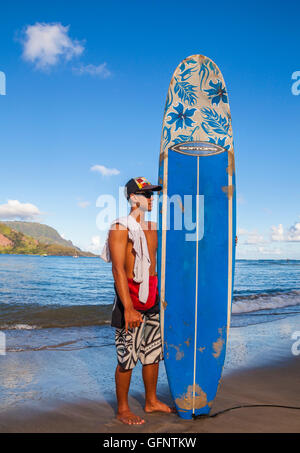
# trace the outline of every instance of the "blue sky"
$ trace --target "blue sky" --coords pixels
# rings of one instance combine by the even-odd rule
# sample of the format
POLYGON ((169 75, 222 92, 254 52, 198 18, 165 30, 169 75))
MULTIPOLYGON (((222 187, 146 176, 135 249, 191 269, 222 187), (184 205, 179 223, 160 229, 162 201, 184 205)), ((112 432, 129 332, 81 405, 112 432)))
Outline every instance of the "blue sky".
POLYGON ((6 96, 0 96, 1 144, 0 220, 21 218, 51 225, 81 248, 98 252, 106 234, 97 228, 96 219, 100 209, 95 202, 102 193, 117 196, 119 187, 131 177, 143 175, 153 182, 157 182, 158 158, 163 110, 169 83, 173 72, 182 59, 199 52, 214 60, 221 69, 227 85, 232 116, 236 158, 239 242, 236 253, 239 258, 300 258, 300 219, 299 196, 300 141, 299 137, 300 97, 292 94, 292 74, 300 69, 298 26, 300 5, 295 2, 212 2, 191 1, 186 5, 178 1, 59 1, 11 1, 1 8, 0 46, 0 70, 6 74, 6 96), (94 166, 102 166, 117 174, 106 175, 90 170, 94 166), (45 40, 45 46, 41 49, 41 39, 45 40))

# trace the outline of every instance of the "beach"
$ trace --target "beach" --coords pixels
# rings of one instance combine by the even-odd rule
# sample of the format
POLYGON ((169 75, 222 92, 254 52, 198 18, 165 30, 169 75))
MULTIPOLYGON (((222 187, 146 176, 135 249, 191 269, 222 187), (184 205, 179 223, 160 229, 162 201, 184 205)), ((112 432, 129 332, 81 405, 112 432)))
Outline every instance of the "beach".
MULTIPOLYGON (((94 401, 85 399, 67 403, 57 402, 49 402, 36 407, 9 410, 0 415, 0 432, 7 433, 176 433, 298 433, 300 429, 300 416, 299 411, 285 408, 262 407, 237 409, 208 419, 185 421, 175 415, 153 414, 144 414, 142 407, 143 403, 142 393, 134 393, 130 400, 132 410, 145 419, 146 424, 138 426, 127 426, 114 419, 116 407, 113 400, 94 401)), ((230 407, 246 404, 263 404, 296 405, 300 407, 299 386, 300 364, 296 360, 279 365, 254 369, 238 373, 224 378, 214 405, 214 411, 221 411, 230 407)), ((166 394, 159 392, 162 400, 171 402, 166 394)))
MULTIPOLYGON (((117 363, 114 342, 114 330, 110 326, 111 300, 113 296, 113 283, 109 266, 93 258, 41 257, 0 257, 0 271, 3 284, 0 288, 0 330, 6 338, 6 355, 0 355, 0 433, 7 433, 176 433, 253 432, 300 432, 300 409, 300 385, 300 336, 299 262, 237 262, 235 289, 225 364, 218 392, 210 413, 211 417, 195 420, 182 420, 175 414, 145 414, 143 410, 144 392, 140 363, 133 372, 129 400, 131 409, 145 419, 146 423, 139 426, 127 426, 116 420, 116 406, 114 374, 117 363), (237 406, 252 406, 232 409, 237 406)), ((157 390, 159 399, 168 404, 173 405, 163 361, 161 362, 157 390)))
MULTIPOLYGON (((146 423, 140 426, 128 426, 115 419, 116 403, 114 392, 114 371, 116 364, 113 346, 77 350, 77 351, 65 350, 63 344, 61 348, 15 353, 13 359, 5 358, 8 362, 5 373, 2 368, 0 379, 2 390, 6 388, 6 399, 0 413, 0 432, 4 433, 86 433, 176 433, 253 432, 300 432, 300 410, 282 407, 244 407, 221 413, 215 417, 189 421, 180 419, 176 414, 145 414, 143 410, 144 398, 140 364, 134 371, 129 399, 132 410, 145 419, 146 423)), ((219 390, 211 411, 210 416, 236 406, 267 405, 300 407, 300 356, 294 356, 291 351, 292 341, 289 335, 297 329, 300 330, 300 316, 291 316, 271 323, 265 329, 265 324, 234 328, 229 340, 228 353, 219 390), (266 357, 263 346, 270 348, 266 357), (247 347, 251 338, 251 347, 247 347)), ((158 386, 158 397, 166 403, 172 405, 172 401, 163 364, 161 364, 158 386)))

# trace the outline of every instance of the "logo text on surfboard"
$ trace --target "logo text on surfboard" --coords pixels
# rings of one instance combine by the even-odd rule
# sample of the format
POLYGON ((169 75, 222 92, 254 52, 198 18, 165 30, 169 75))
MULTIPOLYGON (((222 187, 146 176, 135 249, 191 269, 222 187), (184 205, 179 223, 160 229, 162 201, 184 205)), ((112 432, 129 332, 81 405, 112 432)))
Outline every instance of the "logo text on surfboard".
POLYGON ((199 156, 215 155, 226 151, 226 149, 219 145, 208 142, 202 142, 198 141, 196 142, 188 142, 178 143, 169 148, 172 150, 184 154, 199 156))

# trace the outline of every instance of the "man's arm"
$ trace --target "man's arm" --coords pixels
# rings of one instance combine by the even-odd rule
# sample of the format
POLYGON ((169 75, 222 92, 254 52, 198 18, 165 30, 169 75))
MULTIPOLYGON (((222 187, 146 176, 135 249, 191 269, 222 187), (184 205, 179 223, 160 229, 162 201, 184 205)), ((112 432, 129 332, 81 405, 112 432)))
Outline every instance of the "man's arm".
POLYGON ((130 296, 127 277, 125 269, 126 251, 128 239, 128 231, 123 225, 118 224, 115 229, 110 229, 108 242, 112 264, 112 271, 117 291, 122 303, 124 307, 125 326, 126 332, 130 328, 139 327, 140 323, 143 322, 141 314, 135 310, 130 296))

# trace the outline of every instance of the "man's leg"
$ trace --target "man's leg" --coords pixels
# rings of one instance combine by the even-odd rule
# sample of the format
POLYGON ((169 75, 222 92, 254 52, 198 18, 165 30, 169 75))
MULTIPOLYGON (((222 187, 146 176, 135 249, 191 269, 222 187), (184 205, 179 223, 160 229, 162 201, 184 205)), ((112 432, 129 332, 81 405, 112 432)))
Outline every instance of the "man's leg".
POLYGON ((159 315, 158 313, 144 317, 144 336, 141 347, 140 358, 143 365, 143 377, 145 389, 145 412, 154 412, 159 411, 169 413, 174 412, 170 407, 158 400, 156 392, 159 368, 159 362, 163 357, 159 315))
POLYGON ((131 380, 132 370, 136 364, 138 359, 139 349, 142 336, 142 325, 133 329, 129 329, 126 333, 125 328, 121 329, 116 329, 115 341, 117 350, 118 363, 115 374, 116 389, 116 393, 118 405, 117 418, 125 424, 142 424, 146 421, 134 414, 130 410, 128 403, 128 394, 131 380), (134 350, 136 346, 138 349, 134 350))
POLYGON ((145 406, 144 410, 149 413, 154 412, 158 412, 173 413, 174 409, 171 408, 162 402, 158 400, 156 392, 158 375, 159 367, 159 363, 155 363, 153 364, 143 365, 143 377, 145 389, 145 406))
POLYGON ((130 410, 128 403, 128 394, 131 380, 132 370, 125 370, 118 364, 115 372, 116 392, 118 405, 117 418, 121 421, 126 424, 142 424, 146 421, 134 414, 130 410))

